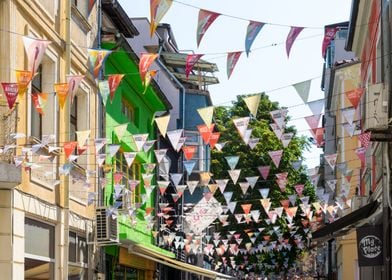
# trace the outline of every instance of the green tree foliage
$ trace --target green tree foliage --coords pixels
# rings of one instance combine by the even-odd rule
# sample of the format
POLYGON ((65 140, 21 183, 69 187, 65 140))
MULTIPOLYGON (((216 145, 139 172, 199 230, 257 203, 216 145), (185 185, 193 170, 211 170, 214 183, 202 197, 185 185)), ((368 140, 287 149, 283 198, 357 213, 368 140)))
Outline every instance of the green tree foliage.
MULTIPOLYGON (((306 185, 302 196, 309 196, 309 204, 315 200, 314 188, 310 183, 303 166, 297 171, 292 166, 292 162, 303 159, 302 152, 310 147, 310 143, 307 138, 298 136, 294 127, 285 127, 284 133, 290 132, 294 133, 292 140, 286 149, 270 127, 272 120, 270 112, 274 110, 281 109, 277 103, 273 102, 263 93, 260 102, 256 118, 251 118, 248 128, 252 128, 252 138, 261 138, 254 150, 245 144, 233 123, 233 119, 250 116, 250 114, 242 96, 238 96, 231 107, 216 107, 214 111, 215 123, 216 128, 221 134, 219 142, 227 142, 222 151, 212 149, 211 162, 211 171, 214 179, 229 179, 229 168, 225 156, 240 156, 236 169, 241 169, 240 178, 235 186, 231 179, 226 188, 225 192, 232 191, 233 195, 231 201, 237 201, 235 213, 243 213, 241 204, 252 203, 252 210, 260 210, 261 215, 258 224, 252 220, 248 223, 237 223, 234 215, 230 215, 229 224, 223 227, 221 223, 217 223, 217 229, 221 234, 223 240, 230 230, 241 234, 242 242, 239 248, 244 248, 244 244, 250 242, 250 236, 256 237, 253 233, 259 232, 258 228, 265 228, 257 237, 253 247, 263 246, 266 251, 258 252, 244 257, 241 253, 234 257, 237 267, 246 271, 262 272, 266 275, 287 273, 288 269, 292 267, 303 248, 299 248, 294 239, 299 235, 304 244, 307 245, 307 230, 302 223, 306 218, 299 207, 291 228, 288 227, 285 213, 273 224, 268 225, 265 220, 269 218, 260 203, 261 196, 258 189, 265 188, 270 188, 269 197, 272 203, 271 208, 281 207, 281 200, 288 199, 289 195, 296 194, 294 186, 298 184, 306 185), (265 180, 260 176, 256 185, 253 189, 249 188, 245 195, 241 192, 238 182, 245 182, 247 176, 259 176, 258 166, 271 166, 269 177, 265 180), (281 191, 277 184, 275 174, 288 172, 288 181, 285 192, 281 191), (278 169, 273 164, 268 152, 283 149, 283 155, 278 169), (277 246, 282 239, 289 240, 290 249, 277 246), (273 227, 279 226, 281 235, 273 233, 273 227), (267 235, 271 236, 268 243, 263 237, 267 235)), ((218 189, 215 193, 215 197, 223 205, 227 205, 224 198, 218 189)), ((233 256, 228 249, 223 256, 227 259, 233 256)), ((302 203, 298 196, 296 206, 302 203)), ((231 239, 228 244, 235 243, 235 239, 231 239)))

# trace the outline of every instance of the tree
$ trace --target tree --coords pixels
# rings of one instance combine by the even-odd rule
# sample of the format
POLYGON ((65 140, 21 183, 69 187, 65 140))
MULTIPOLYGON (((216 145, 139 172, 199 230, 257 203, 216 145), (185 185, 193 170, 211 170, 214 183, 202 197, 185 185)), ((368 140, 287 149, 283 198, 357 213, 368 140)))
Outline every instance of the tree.
MULTIPOLYGON (((265 275, 287 273, 304 249, 302 245, 308 243, 308 227, 310 215, 304 215, 302 210, 309 211, 309 206, 299 207, 292 224, 288 222, 285 210, 275 223, 268 222, 268 216, 260 202, 261 196, 259 189, 268 187, 272 210, 281 207, 281 201, 288 199, 289 195, 296 194, 295 185, 305 185, 302 197, 306 203, 306 197, 309 197, 308 206, 316 199, 314 189, 310 183, 303 167, 297 170, 293 168, 292 162, 303 159, 302 152, 310 147, 310 143, 307 138, 298 136, 295 127, 284 127, 284 133, 293 132, 293 138, 286 149, 269 126, 273 121, 270 112, 276 110, 281 109, 277 102, 271 102, 266 95, 262 92, 256 118, 251 117, 248 128, 252 129, 251 137, 260 139, 257 145, 252 149, 243 141, 232 120, 249 116, 249 111, 243 99, 247 96, 237 96, 231 107, 218 107, 214 108, 215 127, 221 133, 220 142, 227 142, 221 151, 214 149, 211 154, 211 171, 214 180, 223 179, 229 179, 228 171, 229 167, 225 157, 230 156, 240 156, 236 169, 241 169, 239 180, 236 185, 230 180, 224 192, 234 192, 231 201, 237 201, 234 213, 238 214, 244 213, 241 207, 242 204, 252 204, 251 209, 254 211, 259 210, 260 214, 259 220, 249 219, 243 223, 238 223, 233 214, 229 216, 229 225, 224 226, 218 223, 217 230, 223 239, 229 232, 234 231, 243 239, 239 248, 244 248, 244 244, 251 242, 253 249, 247 250, 245 255, 239 254, 237 255, 229 250, 219 249, 215 256, 219 260, 223 261, 222 267, 230 268, 229 257, 234 257, 236 268, 246 271, 261 272, 265 275), (260 176, 254 188, 243 194, 238 182, 246 182, 246 177, 259 176, 258 166, 270 166, 270 173, 266 181, 260 176), (278 169, 272 163, 268 151, 284 150, 278 169), (286 189, 282 191, 276 182, 276 174, 288 172, 286 189)), ((226 202, 221 192, 215 191, 215 198, 225 206, 226 202)), ((301 197, 297 197, 295 206, 302 204, 301 197)), ((234 239, 228 239, 228 244, 237 243, 234 239)))

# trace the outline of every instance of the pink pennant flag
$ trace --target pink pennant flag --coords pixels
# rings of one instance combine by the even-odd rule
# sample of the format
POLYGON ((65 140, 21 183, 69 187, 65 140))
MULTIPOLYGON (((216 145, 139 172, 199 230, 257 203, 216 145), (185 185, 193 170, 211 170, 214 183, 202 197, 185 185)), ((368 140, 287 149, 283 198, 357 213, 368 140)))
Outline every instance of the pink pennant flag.
POLYGON ((364 147, 359 147, 361 148, 357 148, 355 151, 356 154, 361 161, 362 166, 366 165, 365 164, 366 154, 366 148, 364 147))
POLYGON ((220 14, 218 13, 213 12, 201 9, 199 11, 197 29, 197 47, 199 47, 199 45, 205 33, 208 29, 210 26, 216 19, 220 14))
POLYGON ((18 84, 16 83, 6 83, 2 82, 1 85, 2 83, 3 90, 5 94, 9 108, 10 109, 12 109, 15 103, 18 96, 18 84))
POLYGON ((286 42, 286 49, 287 57, 289 57, 290 51, 293 44, 299 34, 304 28, 305 27, 298 27, 292 26, 287 37, 286 42))
POLYGON ((267 166, 260 166, 259 165, 258 170, 263 178, 265 179, 263 180, 267 180, 267 178, 269 174, 270 170, 270 166, 269 165, 267 166))
POLYGON ((238 52, 228 52, 227 57, 227 74, 229 80, 230 78, 230 77, 242 53, 241 51, 236 51, 238 52))
POLYGON ((46 40, 38 39, 25 36, 23 36, 23 42, 24 46, 28 59, 28 70, 32 71, 32 75, 33 77, 42 61, 42 60, 47 47, 51 42, 46 40))
POLYGON ((302 184, 297 184, 299 185, 295 185, 294 187, 296 191, 299 196, 303 196, 302 195, 304 189, 304 185, 302 184))
POLYGON ((283 150, 278 150, 276 151, 269 151, 268 153, 272 160, 275 166, 278 168, 280 163, 283 152, 283 150))
POLYGON ((188 54, 186 60, 186 65, 185 69, 186 79, 188 79, 190 73, 195 65, 203 55, 204 54, 188 54))
POLYGON ((314 136, 315 136, 316 130, 318 127, 320 121, 321 115, 311 115, 313 116, 309 116, 305 117, 305 119, 309 126, 313 135, 314 136))
POLYGON ((322 57, 325 57, 327 47, 328 47, 332 39, 333 40, 335 36, 335 35, 338 30, 338 28, 336 27, 328 27, 325 29, 325 33, 322 44, 322 57))
POLYGON ((73 104, 74 97, 75 97, 80 84, 84 77, 84 75, 67 75, 68 91, 69 91, 68 94, 69 95, 71 100, 71 104, 73 104))
POLYGON ((362 144, 360 145, 366 149, 368 148, 370 140, 371 134, 371 132, 367 132, 360 134, 358 137, 361 143, 362 144))

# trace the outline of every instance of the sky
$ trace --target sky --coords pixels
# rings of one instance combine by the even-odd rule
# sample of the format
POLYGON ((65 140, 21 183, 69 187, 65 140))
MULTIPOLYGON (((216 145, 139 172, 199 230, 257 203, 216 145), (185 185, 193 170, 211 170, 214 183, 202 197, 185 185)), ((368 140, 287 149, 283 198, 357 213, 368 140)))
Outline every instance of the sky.
MULTIPOLYGON (((321 90, 321 79, 324 62, 321 53, 321 49, 325 25, 342 22, 350 20, 351 0, 210 0, 174 0, 173 4, 161 22, 170 24, 180 51, 188 53, 192 51, 197 54, 203 54, 203 59, 217 64, 220 71, 214 74, 220 81, 218 85, 213 85, 208 88, 214 106, 230 106, 232 101, 236 100, 237 95, 266 92, 272 101, 278 101, 280 105, 288 108, 291 121, 287 124, 295 126, 300 135, 310 136, 309 127, 303 118, 313 114, 300 98, 292 85, 304 81, 311 80, 311 88, 308 102, 324 98, 324 94, 321 90), (250 19, 266 23, 252 44, 251 52, 248 57, 243 52, 230 78, 227 78, 226 69, 227 52, 244 51, 246 29, 250 19), (196 41, 196 34, 199 9, 203 9, 221 14, 207 30, 198 48, 196 41), (292 46, 289 59, 286 54, 285 43, 291 25, 305 27, 292 46)), ((119 0, 121 5, 130 17, 150 17, 150 0, 119 0)), ((304 153, 305 163, 309 168, 319 165, 319 159, 321 150, 312 145, 312 150, 304 153)))

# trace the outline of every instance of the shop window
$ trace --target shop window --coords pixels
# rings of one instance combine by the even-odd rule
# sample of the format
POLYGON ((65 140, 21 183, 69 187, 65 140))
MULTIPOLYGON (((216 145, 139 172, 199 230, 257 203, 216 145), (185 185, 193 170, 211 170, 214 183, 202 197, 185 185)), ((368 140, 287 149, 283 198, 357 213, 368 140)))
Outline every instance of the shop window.
POLYGON ((70 231, 69 234, 69 269, 68 267, 69 273, 69 280, 87 280, 88 255, 88 246, 86 240, 86 238, 79 235, 75 232, 70 231))
POLYGON ((25 279, 54 279, 54 258, 55 254, 54 237, 54 233, 55 229, 54 226, 31 219, 25 217, 25 279))
POLYGON ((117 280, 145 280, 145 271, 138 269, 124 266, 120 265, 117 265, 114 272, 114 279, 117 280))

